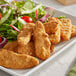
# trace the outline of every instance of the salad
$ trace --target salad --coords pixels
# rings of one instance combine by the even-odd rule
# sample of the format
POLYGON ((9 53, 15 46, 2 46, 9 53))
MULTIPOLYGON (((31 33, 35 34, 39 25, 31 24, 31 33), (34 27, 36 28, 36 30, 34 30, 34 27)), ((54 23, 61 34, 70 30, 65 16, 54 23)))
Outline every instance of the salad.
POLYGON ((11 4, 7 2, 2 0, 2 4, 4 5, 0 5, 0 36, 5 37, 9 40, 16 40, 17 38, 18 32, 11 27, 10 26, 10 25, 14 26, 20 30, 22 26, 23 25, 27 23, 29 23, 36 22, 38 18, 40 18, 39 19, 45 15, 46 13, 44 10, 44 5, 43 7, 40 3, 40 5, 36 5, 33 1, 29 0, 25 1, 12 1, 11 4), (38 17, 36 20, 36 11, 37 9, 37 15, 38 17))
MULTIPOLYGON (((47 7, 46 8, 41 4, 37 5, 33 2, 35 1, 28 0, 24 1, 17 1, 15 0, 9 3, 7 1, 3 0, 1 1, 0 2, 0 41, 1 43, 3 39, 4 40, 5 37, 8 41, 15 41, 17 38, 17 34, 18 36, 19 31, 22 27, 24 24, 29 23, 34 23, 38 20, 42 22, 46 22, 47 21, 49 17, 54 15, 54 11, 53 8, 47 7), (47 10, 51 10, 51 15, 45 11, 47 10)), ((63 17, 58 17, 61 18, 63 17)))

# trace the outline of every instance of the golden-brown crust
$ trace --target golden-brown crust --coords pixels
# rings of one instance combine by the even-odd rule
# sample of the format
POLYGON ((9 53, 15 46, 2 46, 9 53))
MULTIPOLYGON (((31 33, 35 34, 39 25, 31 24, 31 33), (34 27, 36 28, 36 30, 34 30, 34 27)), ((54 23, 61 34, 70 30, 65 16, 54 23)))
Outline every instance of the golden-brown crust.
POLYGON ((54 17, 48 19, 50 20, 46 23, 44 23, 45 31, 49 34, 49 38, 52 43, 52 44, 56 44, 60 42, 60 38, 61 32, 60 30, 61 26, 61 22, 57 19, 54 17))
POLYGON ((35 25, 34 23, 27 23, 29 24, 25 24, 22 28, 17 37, 18 45, 23 46, 29 43, 31 39, 31 38, 35 25))
POLYGON ((29 24, 24 25, 21 30, 17 38, 18 44, 18 50, 17 48, 18 53, 25 54, 33 56, 35 56, 35 54, 34 50, 35 52, 33 42, 30 42, 31 40, 32 35, 34 30, 35 24, 33 23, 27 23, 29 24))
POLYGON ((15 41, 13 42, 8 43, 2 48, 9 50, 22 54, 26 54, 31 56, 35 56, 35 49, 33 41, 29 42, 27 45, 23 46, 18 46, 17 41, 15 41))
POLYGON ((50 17, 48 20, 48 22, 53 21, 51 22, 56 22, 60 23, 60 27, 62 23, 61 22, 57 17, 50 17))
POLYGON ((17 52, 17 46, 18 48, 17 41, 13 41, 13 42, 8 43, 2 48, 9 50, 16 52, 17 52))
POLYGON ((72 28, 71 20, 69 19, 63 18, 59 20, 62 22, 61 29, 61 36, 62 40, 65 40, 63 41, 68 40, 69 40, 71 36, 71 26, 72 28))
POLYGON ((61 38, 60 37, 61 33, 60 35, 61 31, 60 33, 60 25, 56 26, 58 27, 57 31, 55 33, 51 33, 49 36, 49 38, 52 43, 52 44, 56 44, 59 43, 61 38))
POLYGON ((76 36, 76 25, 72 25, 71 37, 72 37, 76 36))
POLYGON ((39 64, 39 61, 34 57, 24 54, 19 54, 15 53, 12 51, 7 50, 3 49, 1 49, 0 52, 0 65, 5 67, 8 68, 18 69, 22 69, 31 68, 39 64))
POLYGON ((44 23, 44 25, 46 33, 51 34, 51 33, 55 33, 56 32, 58 28, 57 29, 58 23, 53 21, 54 22, 50 22, 44 23))
POLYGON ((44 60, 50 57, 50 48, 51 44, 49 40, 48 35, 45 31, 44 27, 42 23, 38 21, 37 23, 36 21, 36 24, 34 32, 34 36, 35 48, 35 52, 37 57, 43 60, 44 60))
POLYGON ((18 49, 18 53, 22 54, 26 54, 31 56, 35 56, 35 49, 33 41, 29 42, 27 45, 23 46, 19 46, 18 49))

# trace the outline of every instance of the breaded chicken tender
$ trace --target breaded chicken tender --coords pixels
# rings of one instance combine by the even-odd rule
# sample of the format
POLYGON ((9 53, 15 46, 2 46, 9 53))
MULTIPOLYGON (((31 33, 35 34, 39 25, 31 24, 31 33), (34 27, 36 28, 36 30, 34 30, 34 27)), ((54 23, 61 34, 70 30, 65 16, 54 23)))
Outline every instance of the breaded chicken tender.
POLYGON ((60 33, 61 22, 55 18, 53 17, 54 18, 50 18, 49 22, 45 23, 44 24, 45 29, 48 34, 49 34, 49 38, 52 43, 52 44, 56 44, 60 42, 60 37, 61 31, 60 33))
POLYGON ((17 41, 13 41, 13 42, 8 43, 2 48, 9 50, 16 52, 17 52, 17 46, 18 48, 17 41))
POLYGON ((62 24, 60 20, 56 17, 50 17, 48 20, 49 23, 50 21, 54 22, 52 21, 60 23, 60 26, 62 24))
POLYGON ((76 36, 76 25, 72 25, 71 37, 72 37, 76 36))
POLYGON ((59 20, 62 22, 61 29, 61 37, 63 41, 68 40, 70 39, 71 35, 71 30, 72 26, 71 21, 70 19, 63 18, 59 20))
POLYGON ((17 41, 13 41, 15 42, 8 43, 2 48, 9 50, 22 54, 26 54, 31 56, 35 56, 35 54, 34 43, 32 41, 28 43, 28 44, 24 46, 20 46, 20 49, 17 43, 17 41))
POLYGON ((35 24, 33 23, 27 23, 29 24, 25 24, 22 28, 17 37, 18 45, 23 46, 27 44, 27 42, 28 44, 31 39, 31 35, 32 37, 33 30, 35 26, 35 24))
POLYGON ((45 29, 42 23, 38 21, 37 20, 36 25, 34 31, 34 38, 35 46, 35 50, 36 56, 42 60, 45 60, 49 58, 50 56, 50 48, 51 44, 49 40, 48 35, 45 31, 45 29))
POLYGON ((49 38, 52 43, 52 44, 56 44, 59 43, 61 38, 60 37, 60 26, 58 24, 58 28, 56 32, 55 33, 51 33, 49 36, 49 38))
POLYGON ((33 41, 30 42, 26 45, 19 48, 18 46, 18 53, 22 54, 26 54, 31 56, 35 56, 35 49, 33 41))
POLYGON ((3 66, 7 68, 20 69, 32 68, 33 67, 39 64, 39 61, 34 57, 24 54, 19 54, 15 53, 12 51, 7 50, 3 49, 1 49, 0 52, 0 66, 3 66))

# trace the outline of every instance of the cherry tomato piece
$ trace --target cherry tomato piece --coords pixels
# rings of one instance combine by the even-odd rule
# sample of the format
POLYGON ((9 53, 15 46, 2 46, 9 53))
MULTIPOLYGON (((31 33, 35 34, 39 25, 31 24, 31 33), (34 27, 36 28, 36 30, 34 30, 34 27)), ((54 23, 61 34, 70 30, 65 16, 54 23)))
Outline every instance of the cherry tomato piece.
POLYGON ((2 41, 2 37, 0 37, 0 44, 2 41))
POLYGON ((33 21, 31 17, 27 16, 23 16, 22 18, 25 22, 29 23, 33 23, 33 21))
POLYGON ((0 20, 2 18, 2 14, 0 12, 0 20))

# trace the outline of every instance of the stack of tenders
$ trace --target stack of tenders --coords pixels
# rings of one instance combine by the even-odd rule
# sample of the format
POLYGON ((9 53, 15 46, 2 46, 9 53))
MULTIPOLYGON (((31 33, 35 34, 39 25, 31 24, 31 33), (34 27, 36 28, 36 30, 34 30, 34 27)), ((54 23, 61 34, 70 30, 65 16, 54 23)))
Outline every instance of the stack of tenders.
POLYGON ((44 23, 42 23, 39 21, 36 22, 36 24, 32 23, 28 23, 22 27, 22 28, 19 33, 17 37, 17 41, 12 42, 5 45, 0 51, 0 65, 8 68, 21 69, 31 68, 38 65, 39 64, 39 60, 36 58, 42 59, 40 60, 45 60, 49 58, 51 54, 49 54, 54 52, 54 45, 62 41, 68 40, 72 37, 76 36, 76 26, 75 26, 71 24, 71 20, 69 19, 64 18, 60 19, 60 20, 54 17, 50 17, 52 18, 49 18, 48 22, 44 23))

